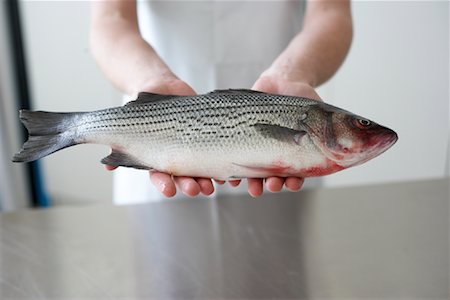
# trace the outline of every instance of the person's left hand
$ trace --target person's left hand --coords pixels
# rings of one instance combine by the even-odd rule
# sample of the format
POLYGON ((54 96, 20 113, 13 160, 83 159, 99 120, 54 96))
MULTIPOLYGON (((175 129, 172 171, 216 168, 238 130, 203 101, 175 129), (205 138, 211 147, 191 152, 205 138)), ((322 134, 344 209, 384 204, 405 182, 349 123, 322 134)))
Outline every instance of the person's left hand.
MULTIPOLYGON (((320 101, 321 99, 312 86, 304 82, 290 80, 288 79, 273 75, 265 75, 263 74, 255 83, 251 89, 269 93, 304 97, 320 101)), ((258 178, 248 178, 248 191, 251 196, 255 197, 260 196, 263 192, 264 181, 267 188, 270 192, 280 192, 284 184, 289 191, 299 191, 303 183, 305 178, 293 177, 284 178, 280 177, 269 177, 264 179, 258 178)))

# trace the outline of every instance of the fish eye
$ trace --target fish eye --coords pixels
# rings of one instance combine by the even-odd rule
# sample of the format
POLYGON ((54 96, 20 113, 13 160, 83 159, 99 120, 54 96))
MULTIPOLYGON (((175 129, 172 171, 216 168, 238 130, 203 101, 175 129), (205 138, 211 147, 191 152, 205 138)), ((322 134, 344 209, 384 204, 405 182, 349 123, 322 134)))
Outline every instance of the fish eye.
POLYGON ((372 122, 366 119, 363 119, 360 118, 356 119, 356 125, 357 127, 362 129, 366 129, 372 125, 372 122))
POLYGON ((361 125, 366 127, 371 125, 371 122, 368 120, 362 119, 358 119, 358 121, 361 125))

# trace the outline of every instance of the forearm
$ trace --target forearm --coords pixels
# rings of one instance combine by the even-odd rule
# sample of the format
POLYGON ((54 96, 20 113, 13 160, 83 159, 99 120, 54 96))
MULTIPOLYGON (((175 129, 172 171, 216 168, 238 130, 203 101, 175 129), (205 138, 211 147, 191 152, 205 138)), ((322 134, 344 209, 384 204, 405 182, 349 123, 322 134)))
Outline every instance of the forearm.
POLYGON ((92 52, 95 59, 106 76, 120 89, 125 93, 132 94, 137 92, 151 80, 174 76, 167 66, 160 58, 154 50, 141 36, 138 28, 135 3, 131 1, 101 1, 92 3, 91 44, 92 52))
POLYGON ((350 3, 347 1, 309 1, 305 17, 304 26, 301 32, 293 39, 289 45, 266 72, 268 74, 275 74, 291 81, 300 81, 305 82, 314 87, 323 83, 331 77, 337 70, 344 60, 350 46, 352 38, 352 25, 350 9, 350 3))

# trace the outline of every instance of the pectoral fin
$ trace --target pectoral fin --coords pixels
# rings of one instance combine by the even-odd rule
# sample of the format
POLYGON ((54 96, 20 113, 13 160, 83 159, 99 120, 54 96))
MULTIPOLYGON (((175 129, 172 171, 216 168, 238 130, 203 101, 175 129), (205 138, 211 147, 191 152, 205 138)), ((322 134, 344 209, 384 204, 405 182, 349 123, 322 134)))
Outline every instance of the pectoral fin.
POLYGON ((265 137, 272 138, 285 142, 300 144, 301 138, 307 134, 307 132, 302 130, 296 130, 289 128, 276 125, 258 123, 254 125, 254 126, 260 134, 261 134, 265 137))
POLYGON ((137 169, 142 169, 147 170, 151 169, 150 167, 146 166, 133 157, 125 153, 118 152, 113 150, 113 152, 109 155, 101 160, 101 163, 108 165, 114 166, 119 167, 117 166, 129 167, 137 169))

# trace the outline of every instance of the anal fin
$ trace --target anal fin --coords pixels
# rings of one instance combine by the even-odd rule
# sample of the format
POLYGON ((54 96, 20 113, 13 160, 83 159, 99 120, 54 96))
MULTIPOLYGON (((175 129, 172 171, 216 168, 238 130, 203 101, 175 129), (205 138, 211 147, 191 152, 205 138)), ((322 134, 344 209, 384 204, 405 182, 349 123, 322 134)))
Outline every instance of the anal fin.
POLYGON ((114 166, 119 167, 117 166, 129 167, 137 169, 142 169, 147 170, 152 169, 148 166, 146 166, 133 157, 125 153, 119 152, 113 150, 111 154, 101 160, 101 163, 108 165, 114 166))

